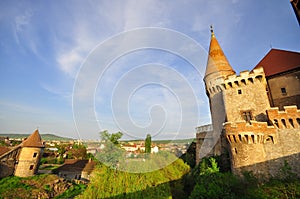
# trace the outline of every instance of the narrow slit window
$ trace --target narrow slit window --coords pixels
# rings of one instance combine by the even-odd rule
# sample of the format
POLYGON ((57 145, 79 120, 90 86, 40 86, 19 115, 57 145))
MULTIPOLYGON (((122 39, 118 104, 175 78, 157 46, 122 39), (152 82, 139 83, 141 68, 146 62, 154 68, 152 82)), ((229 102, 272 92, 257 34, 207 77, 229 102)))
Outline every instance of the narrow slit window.
POLYGON ((33 158, 37 157, 37 153, 34 153, 33 156, 33 158))
POLYGON ((30 166, 29 170, 33 170, 34 166, 35 165, 30 165, 30 166))
POLYGON ((286 88, 282 87, 284 88, 281 88, 281 94, 283 95, 287 95, 287 93, 286 88))
POLYGON ((240 89, 238 89, 238 94, 242 94, 242 90, 240 89))

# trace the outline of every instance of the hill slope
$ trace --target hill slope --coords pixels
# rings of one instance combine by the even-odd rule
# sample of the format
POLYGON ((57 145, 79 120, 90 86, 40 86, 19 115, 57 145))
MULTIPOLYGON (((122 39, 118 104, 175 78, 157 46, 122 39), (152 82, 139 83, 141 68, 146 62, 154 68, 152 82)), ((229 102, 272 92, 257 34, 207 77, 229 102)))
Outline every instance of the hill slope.
MULTIPOLYGON (((54 140, 63 141, 68 141, 73 140, 75 139, 63 137, 52 134, 41 134, 42 139, 46 141, 54 140)), ((20 139, 28 137, 31 134, 0 134, 0 137, 7 137, 15 139, 20 139)))

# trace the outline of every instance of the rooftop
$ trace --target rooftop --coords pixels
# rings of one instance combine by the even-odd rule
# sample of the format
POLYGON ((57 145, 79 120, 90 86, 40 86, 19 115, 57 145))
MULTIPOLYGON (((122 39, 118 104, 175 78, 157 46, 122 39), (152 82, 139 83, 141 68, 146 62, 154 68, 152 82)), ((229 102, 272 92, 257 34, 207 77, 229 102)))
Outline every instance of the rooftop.
POLYGON ((300 68, 300 52, 295 52, 277 49, 271 49, 265 56, 254 68, 263 67, 266 77, 267 77, 285 72, 296 69, 296 68, 300 68))
POLYGON ((22 147, 37 147, 39 148, 44 147, 44 143, 43 143, 40 135, 38 130, 35 131, 35 132, 30 135, 27 139, 22 142, 22 147))

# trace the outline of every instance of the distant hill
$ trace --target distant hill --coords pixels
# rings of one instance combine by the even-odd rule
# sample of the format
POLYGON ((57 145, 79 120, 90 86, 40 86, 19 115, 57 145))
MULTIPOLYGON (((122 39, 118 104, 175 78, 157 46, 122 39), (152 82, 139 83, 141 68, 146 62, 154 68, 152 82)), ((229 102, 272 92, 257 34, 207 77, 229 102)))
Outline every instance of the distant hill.
MULTIPOLYGON (((42 140, 48 141, 53 140, 62 141, 66 141, 75 140, 72 138, 68 138, 59 136, 52 134, 41 134, 42 140)), ((0 137, 7 137, 15 139, 20 139, 28 137, 31 134, 0 134, 0 137)))

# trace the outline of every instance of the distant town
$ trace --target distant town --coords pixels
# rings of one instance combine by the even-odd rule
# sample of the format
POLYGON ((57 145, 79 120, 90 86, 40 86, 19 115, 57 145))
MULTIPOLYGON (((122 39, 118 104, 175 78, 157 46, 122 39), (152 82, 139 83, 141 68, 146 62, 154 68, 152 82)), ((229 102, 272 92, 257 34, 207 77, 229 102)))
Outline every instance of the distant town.
MULTIPOLYGON (((105 142, 100 140, 93 140, 85 141, 62 137, 51 134, 40 134, 44 146, 37 173, 54 173, 69 180, 78 180, 89 181, 91 173, 95 165, 95 156, 105 148, 105 142)), ((190 145, 194 140, 192 137, 191 139, 171 140, 157 140, 151 142, 151 153, 157 153, 160 151, 166 151, 171 153, 178 157, 179 157, 185 154, 190 145)), ((135 140, 133 141, 120 141, 120 147, 125 153, 125 157, 129 159, 134 159, 142 161, 146 150, 145 147, 145 140, 135 140)), ((0 134, 0 156, 8 152, 24 142, 31 135, 27 134, 0 134)))

